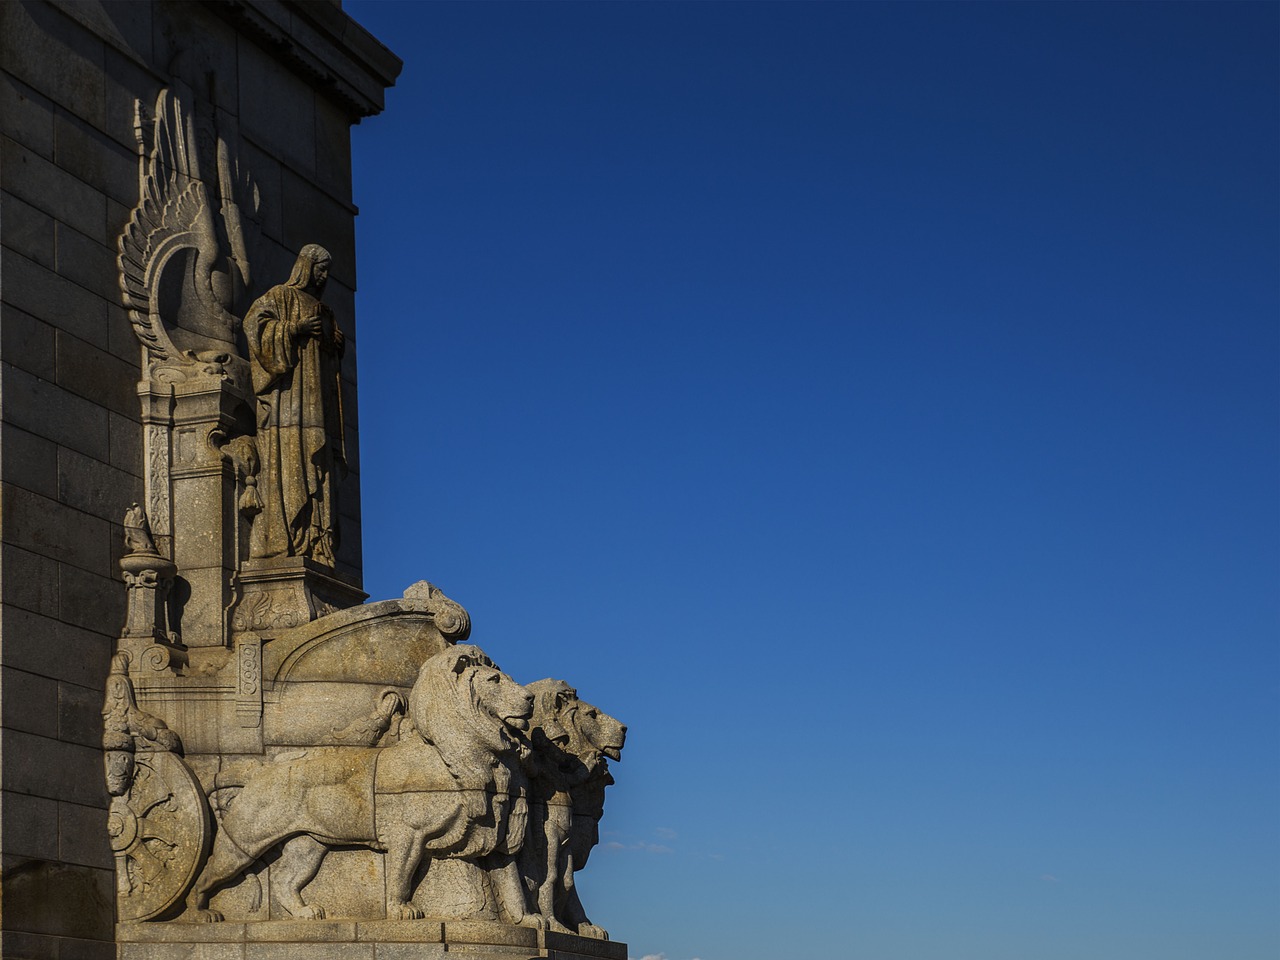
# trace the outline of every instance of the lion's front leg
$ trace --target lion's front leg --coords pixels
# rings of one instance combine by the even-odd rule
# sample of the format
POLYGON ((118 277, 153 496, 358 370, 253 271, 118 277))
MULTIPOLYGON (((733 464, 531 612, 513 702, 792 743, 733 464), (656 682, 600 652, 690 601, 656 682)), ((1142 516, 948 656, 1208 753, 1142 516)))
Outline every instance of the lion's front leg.
POLYGON ((568 854, 567 837, 567 807, 550 807, 540 840, 541 852, 544 858, 542 879, 537 891, 537 910, 547 922, 549 929, 555 932, 568 933, 576 932, 562 922, 556 911, 557 891, 567 865, 568 854))
POLYGON ((424 836, 406 825, 398 825, 387 830, 381 841, 387 847, 384 862, 386 878, 386 919, 422 919, 425 914, 411 903, 413 879, 422 858, 424 836))
POLYGON ((488 858, 489 875, 498 903, 501 918, 505 922, 542 930, 546 928, 547 922, 543 917, 535 913, 529 913, 524 887, 514 855, 506 854, 496 854, 488 858))

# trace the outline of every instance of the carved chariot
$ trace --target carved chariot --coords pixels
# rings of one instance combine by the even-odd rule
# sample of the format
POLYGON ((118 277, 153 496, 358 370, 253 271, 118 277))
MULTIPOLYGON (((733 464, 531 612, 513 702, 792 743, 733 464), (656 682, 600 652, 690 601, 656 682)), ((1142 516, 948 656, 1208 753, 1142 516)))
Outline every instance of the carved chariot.
POLYGON ((146 467, 145 503, 128 508, 122 570, 129 601, 103 708, 105 769, 111 803, 107 828, 116 858, 118 917, 123 924, 181 921, 312 919, 334 914, 363 920, 492 919, 540 931, 606 938, 584 914, 572 879, 597 839, 609 759, 618 760, 626 727, 582 701, 560 680, 519 686, 467 641, 471 622, 465 610, 426 581, 415 584, 400 599, 368 603, 338 538, 343 451, 342 332, 321 299, 329 261, 323 248, 305 247, 289 280, 249 303, 260 197, 251 174, 238 163, 235 127, 192 110, 190 93, 176 86, 136 113, 140 199, 119 242, 120 288, 142 351, 141 403, 146 467))

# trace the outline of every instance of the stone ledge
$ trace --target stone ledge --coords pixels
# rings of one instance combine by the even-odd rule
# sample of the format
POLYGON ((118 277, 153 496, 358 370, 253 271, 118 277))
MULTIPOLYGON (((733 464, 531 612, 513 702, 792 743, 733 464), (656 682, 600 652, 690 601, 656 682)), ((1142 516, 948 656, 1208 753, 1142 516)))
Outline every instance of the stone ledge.
POLYGON ((357 117, 370 116, 381 112, 384 106, 384 89, 394 84, 403 62, 333 3, 264 3, 251 0, 204 0, 210 8, 274 53, 293 70, 325 94, 343 104, 357 117))
POLYGON ((200 923, 169 922, 157 923, 119 923, 115 930, 118 943, 192 945, 201 944, 441 944, 445 952, 489 955, 493 947, 499 952, 571 960, 627 960, 627 944, 541 931, 493 921, 424 919, 420 920, 336 920, 332 921, 278 920, 250 922, 200 923))

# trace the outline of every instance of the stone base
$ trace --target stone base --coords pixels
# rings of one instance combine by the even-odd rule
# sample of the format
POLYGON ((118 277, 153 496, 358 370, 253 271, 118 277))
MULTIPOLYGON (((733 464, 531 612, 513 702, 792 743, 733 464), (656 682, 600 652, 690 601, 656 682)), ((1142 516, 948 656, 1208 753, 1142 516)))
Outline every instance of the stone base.
POLYGON ((463 955, 484 960, 627 960, 627 944, 546 932, 489 921, 389 921, 311 921, 285 920, 244 923, 123 923, 116 926, 119 960, 187 960, 195 955, 202 960, 418 960, 463 955))
POLYGON ((231 618, 232 634, 248 632, 267 633, 303 625, 329 613, 362 604, 369 596, 357 586, 328 567, 299 556, 245 561, 239 576, 240 597, 231 618))

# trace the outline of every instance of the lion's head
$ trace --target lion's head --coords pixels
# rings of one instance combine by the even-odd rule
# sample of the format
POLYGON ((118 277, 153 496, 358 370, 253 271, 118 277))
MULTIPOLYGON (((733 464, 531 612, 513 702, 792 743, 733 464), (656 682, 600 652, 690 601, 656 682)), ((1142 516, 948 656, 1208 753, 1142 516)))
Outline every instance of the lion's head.
POLYGON ((576 690, 563 680, 545 679, 527 685, 527 690, 534 696, 534 712, 533 716, 534 742, 546 750, 554 750, 582 765, 582 773, 588 773, 596 768, 602 756, 618 761, 625 741, 627 727, 591 704, 580 699, 576 690))
POLYGON ((462 644, 450 647, 425 661, 409 696, 408 713, 419 735, 436 746, 455 775, 462 769, 488 765, 494 756, 520 752, 524 747, 523 731, 527 730, 533 710, 533 696, 499 669, 487 655, 476 646, 462 644))

